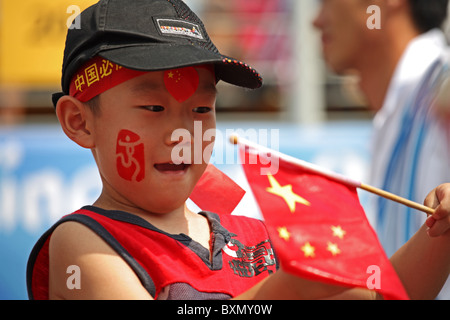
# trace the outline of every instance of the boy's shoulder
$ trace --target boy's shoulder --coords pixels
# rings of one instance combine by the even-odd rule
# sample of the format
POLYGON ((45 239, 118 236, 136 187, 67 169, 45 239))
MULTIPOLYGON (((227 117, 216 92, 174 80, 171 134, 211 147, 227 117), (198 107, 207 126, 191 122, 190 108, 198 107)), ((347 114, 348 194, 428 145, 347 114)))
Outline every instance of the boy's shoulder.
POLYGON ((58 224, 54 229, 49 240, 48 250, 49 254, 49 293, 52 297, 93 299, 100 297, 104 294, 111 297, 110 287, 106 293, 105 285, 111 277, 117 280, 112 286, 116 286, 118 292, 131 294, 138 298, 149 298, 148 292, 144 291, 139 279, 127 263, 111 246, 90 227, 76 220, 68 220, 63 223, 58 224), (77 272, 80 277, 79 282, 80 287, 86 290, 73 290, 70 285, 76 286, 76 278, 77 272), (120 273, 124 277, 117 277, 120 273), (123 280, 127 279, 125 284, 123 280))
POLYGON ((102 246, 102 240, 88 227, 86 225, 75 220, 69 220, 55 226, 50 238, 50 250, 55 249, 59 249, 62 251, 57 253, 63 256, 69 252, 73 253, 75 249, 82 252, 94 251, 98 249, 102 246))

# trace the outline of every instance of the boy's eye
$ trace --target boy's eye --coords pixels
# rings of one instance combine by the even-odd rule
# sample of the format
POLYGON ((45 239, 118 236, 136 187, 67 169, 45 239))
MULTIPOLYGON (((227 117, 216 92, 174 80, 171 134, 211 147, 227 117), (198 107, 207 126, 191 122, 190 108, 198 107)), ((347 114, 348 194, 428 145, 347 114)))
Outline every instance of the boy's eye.
POLYGON ((212 109, 209 107, 204 106, 202 107, 197 107, 193 109, 193 112, 200 113, 207 113, 211 111, 212 109))
POLYGON ((152 105, 148 106, 143 106, 143 108, 149 111, 156 112, 160 112, 164 111, 165 108, 163 106, 155 105, 152 105))

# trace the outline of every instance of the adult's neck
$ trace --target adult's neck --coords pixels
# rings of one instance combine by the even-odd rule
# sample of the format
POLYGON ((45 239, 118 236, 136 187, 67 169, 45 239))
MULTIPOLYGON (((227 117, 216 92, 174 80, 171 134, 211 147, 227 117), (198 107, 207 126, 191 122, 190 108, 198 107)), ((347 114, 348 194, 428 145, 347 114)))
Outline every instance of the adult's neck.
POLYGON ((382 36, 379 37, 379 43, 373 47, 369 54, 357 68, 359 72, 361 89, 365 95, 369 103, 370 107, 377 111, 382 108, 393 76, 399 62, 411 41, 420 34, 410 23, 403 21, 396 22, 386 23, 384 30, 375 30, 372 32, 382 32, 382 36))

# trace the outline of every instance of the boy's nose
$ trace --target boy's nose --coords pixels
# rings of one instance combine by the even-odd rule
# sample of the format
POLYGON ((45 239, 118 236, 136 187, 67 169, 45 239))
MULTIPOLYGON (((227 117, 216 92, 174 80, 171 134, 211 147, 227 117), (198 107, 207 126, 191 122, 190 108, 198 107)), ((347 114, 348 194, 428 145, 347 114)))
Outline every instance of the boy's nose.
POLYGON ((168 129, 164 137, 166 145, 171 146, 177 145, 182 143, 183 144, 192 144, 194 139, 194 126, 187 122, 185 123, 177 120, 177 123, 173 123, 168 129))

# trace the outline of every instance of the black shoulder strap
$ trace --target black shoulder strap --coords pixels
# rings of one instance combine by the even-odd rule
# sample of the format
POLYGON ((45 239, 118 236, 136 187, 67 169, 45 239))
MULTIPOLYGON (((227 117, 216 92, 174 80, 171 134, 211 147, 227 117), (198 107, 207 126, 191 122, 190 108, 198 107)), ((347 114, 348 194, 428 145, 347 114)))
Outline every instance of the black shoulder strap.
POLYGON ((131 255, 101 224, 91 217, 81 214, 71 214, 62 218, 41 236, 33 248, 30 254, 27 265, 27 290, 29 299, 33 299, 33 294, 31 289, 33 269, 38 255, 48 238, 56 228, 56 227, 65 222, 70 221, 78 222, 89 228, 105 241, 133 270, 140 280, 145 289, 154 297, 156 292, 155 286, 153 281, 146 271, 131 255))

